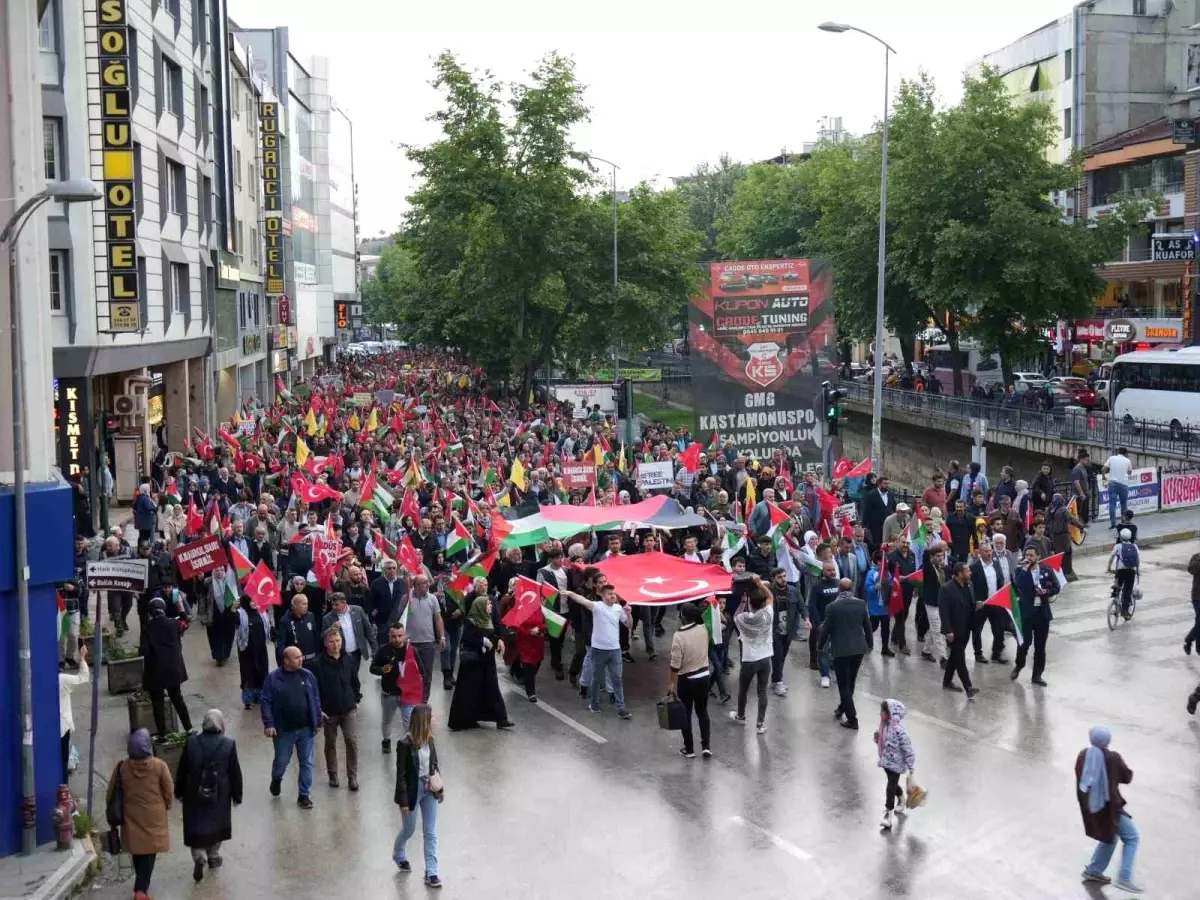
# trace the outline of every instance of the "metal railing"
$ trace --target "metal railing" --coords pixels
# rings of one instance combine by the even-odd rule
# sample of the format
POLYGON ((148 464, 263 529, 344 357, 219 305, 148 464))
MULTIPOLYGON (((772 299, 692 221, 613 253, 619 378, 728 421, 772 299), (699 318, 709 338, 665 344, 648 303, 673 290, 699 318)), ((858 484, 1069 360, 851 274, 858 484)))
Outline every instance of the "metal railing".
POLYGON ((1173 318, 1182 316, 1182 310, 1177 305, 1173 308, 1165 305, 1161 310, 1155 307, 1096 307, 1094 311, 1095 317, 1103 319, 1120 318, 1173 318))
MULTIPOLYGON (((979 418, 986 422, 989 429, 1054 438, 1068 442, 1109 448, 1123 446, 1133 452, 1170 454, 1190 459, 1200 457, 1200 431, 1186 427, 1172 428, 1166 424, 1142 420, 1116 419, 1107 412, 1073 408, 1035 409, 1020 405, 1010 406, 991 401, 885 388, 883 394, 884 410, 922 414, 934 419, 963 422, 979 418)), ((867 382, 840 381, 839 386, 847 399, 870 406, 872 398, 872 384, 867 382)))

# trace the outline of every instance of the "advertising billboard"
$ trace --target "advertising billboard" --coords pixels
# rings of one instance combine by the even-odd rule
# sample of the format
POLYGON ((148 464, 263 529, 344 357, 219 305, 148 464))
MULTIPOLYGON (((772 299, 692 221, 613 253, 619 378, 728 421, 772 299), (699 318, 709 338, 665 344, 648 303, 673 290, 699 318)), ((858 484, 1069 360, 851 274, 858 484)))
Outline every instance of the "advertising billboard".
POLYGON ((824 260, 793 259, 711 262, 710 277, 689 306, 689 336, 695 419, 693 436, 706 444, 713 434, 733 441, 740 452, 767 459, 777 447, 807 468, 818 469, 821 459, 821 383, 837 376, 832 293, 832 269, 824 260))

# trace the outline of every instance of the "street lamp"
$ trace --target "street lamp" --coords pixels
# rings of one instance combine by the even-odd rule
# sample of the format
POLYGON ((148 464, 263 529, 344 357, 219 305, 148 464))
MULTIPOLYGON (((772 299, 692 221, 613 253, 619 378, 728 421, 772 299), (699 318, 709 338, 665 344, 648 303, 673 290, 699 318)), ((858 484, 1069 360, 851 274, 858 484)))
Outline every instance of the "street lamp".
POLYGON ((25 855, 33 854, 36 846, 35 787, 33 752, 29 598, 28 593, 28 557, 25 500, 25 424, 23 378, 23 347, 20 303, 17 290, 17 241, 24 226, 38 206, 52 200, 64 203, 93 202, 103 196, 102 189, 89 179, 47 183, 44 189, 30 197, 16 210, 0 232, 0 244, 8 243, 11 342, 13 374, 12 378, 14 479, 14 571, 18 598, 21 714, 23 732, 22 747, 23 808, 22 851, 25 855))
MULTIPOLYGON (((593 155, 588 155, 587 159, 603 163, 612 167, 612 177, 611 181, 612 191, 613 231, 613 277, 614 305, 617 300, 619 272, 618 239, 618 205, 616 189, 616 174, 619 166, 612 161, 593 155)), ((620 364, 617 349, 614 344, 613 348, 614 368, 614 381, 619 380, 620 364)))
POLYGON ((872 469, 877 473, 881 472, 882 453, 881 442, 883 367, 885 274, 886 266, 886 222, 887 206, 888 150, 889 56, 896 51, 887 43, 872 33, 845 23, 827 21, 818 26, 820 30, 833 33, 855 31, 870 37, 885 48, 884 108, 881 143, 881 174, 875 337, 871 446, 872 469))

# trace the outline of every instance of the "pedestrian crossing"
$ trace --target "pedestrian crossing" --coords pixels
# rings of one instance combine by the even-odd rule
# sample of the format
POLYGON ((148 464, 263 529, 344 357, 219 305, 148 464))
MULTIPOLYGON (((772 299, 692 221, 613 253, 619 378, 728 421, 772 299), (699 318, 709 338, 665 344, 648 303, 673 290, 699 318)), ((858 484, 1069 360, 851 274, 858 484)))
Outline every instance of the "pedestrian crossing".
MULTIPOLYGON (((1071 595, 1082 583, 1070 586, 1066 597, 1055 603, 1054 618, 1051 627, 1051 636, 1080 641, 1092 639, 1109 633, 1107 614, 1111 599, 1108 589, 1109 582, 1104 581, 1102 589, 1085 590, 1086 594, 1077 599, 1071 595)), ((1157 595, 1144 597, 1138 603, 1133 621, 1118 624, 1118 630, 1153 623, 1157 625, 1182 625, 1184 634, 1195 617, 1189 600, 1185 597, 1157 595)))

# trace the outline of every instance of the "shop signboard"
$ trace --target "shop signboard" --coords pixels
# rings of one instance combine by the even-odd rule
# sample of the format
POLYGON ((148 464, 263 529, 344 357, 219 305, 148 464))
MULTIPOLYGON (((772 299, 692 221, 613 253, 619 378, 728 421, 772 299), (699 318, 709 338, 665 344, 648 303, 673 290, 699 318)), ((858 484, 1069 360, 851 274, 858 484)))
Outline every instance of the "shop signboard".
POLYGON ((1200 506, 1200 471, 1163 473, 1161 479, 1161 508, 1165 510, 1200 506))
MULTIPOLYGON (((1160 498, 1160 485, 1157 468, 1132 469, 1128 486, 1128 508, 1138 515, 1158 511, 1160 498)), ((1101 511, 1108 509, 1109 495, 1107 480, 1104 476, 1100 476, 1098 485, 1099 491, 1099 507, 1101 511)))

